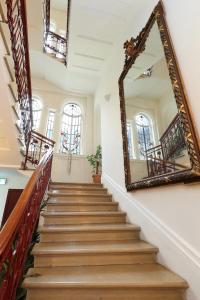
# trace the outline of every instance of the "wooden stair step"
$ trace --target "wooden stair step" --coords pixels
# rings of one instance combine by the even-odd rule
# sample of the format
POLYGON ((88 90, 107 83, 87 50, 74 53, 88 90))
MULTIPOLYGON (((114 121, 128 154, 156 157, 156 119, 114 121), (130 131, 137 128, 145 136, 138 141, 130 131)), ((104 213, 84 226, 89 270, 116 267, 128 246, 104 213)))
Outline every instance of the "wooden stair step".
POLYGON ((41 226, 39 229, 41 242, 56 242, 69 241, 67 242, 74 241, 95 241, 122 240, 122 241, 127 240, 139 239, 140 227, 134 225, 124 224, 94 224, 91 226, 82 224, 82 225, 48 226, 41 226))
POLYGON ((56 201, 50 199, 47 204, 47 211, 78 211, 76 212, 85 211, 116 211, 118 208, 118 203, 114 202, 94 202, 88 201, 90 202, 72 201, 64 202, 59 200, 59 199, 56 201))
POLYGON ((101 265, 124 264, 147 263, 151 263, 155 262, 155 257, 158 249, 154 247, 147 243, 140 241, 135 242, 125 241, 123 243, 119 241, 115 241, 107 243, 98 241, 91 243, 56 243, 43 243, 37 244, 34 248, 32 252, 35 258, 34 261, 34 266, 37 267, 71 266, 88 265, 101 265))
POLYGON ((108 192, 106 188, 90 187, 79 187, 79 188, 72 186, 73 187, 56 186, 51 186, 49 190, 49 192, 59 193, 90 193, 103 194, 107 194, 107 192, 108 192))
POLYGON ((90 195, 83 195, 85 194, 79 195, 74 194, 72 195, 66 195, 66 193, 63 197, 63 195, 49 195, 49 200, 56 202, 59 201, 60 203, 63 202, 63 203, 68 202, 78 202, 76 201, 83 202, 112 202, 112 196, 108 195, 100 195, 96 196, 90 195))
POLYGON ((144 264, 142 265, 123 265, 101 266, 62 267, 47 268, 38 268, 30 269, 27 277, 24 282, 24 287, 28 289, 28 295, 27 299, 31 300, 35 299, 40 300, 54 300, 52 299, 62 300, 117 300, 183 300, 183 292, 187 287, 187 283, 181 278, 175 274, 169 271, 165 268, 157 264, 144 264))
POLYGON ((102 212, 97 211, 91 212, 59 212, 45 211, 40 214, 44 217, 44 225, 75 224, 96 224, 101 223, 99 224, 106 223, 106 224, 113 223, 125 223, 126 221, 126 213, 118 211, 102 212))
POLYGON ((74 183, 58 182, 50 182, 50 185, 48 186, 53 187, 59 187, 57 186, 66 187, 73 187, 80 188, 84 187, 97 188, 103 187, 103 184, 86 183, 74 183))

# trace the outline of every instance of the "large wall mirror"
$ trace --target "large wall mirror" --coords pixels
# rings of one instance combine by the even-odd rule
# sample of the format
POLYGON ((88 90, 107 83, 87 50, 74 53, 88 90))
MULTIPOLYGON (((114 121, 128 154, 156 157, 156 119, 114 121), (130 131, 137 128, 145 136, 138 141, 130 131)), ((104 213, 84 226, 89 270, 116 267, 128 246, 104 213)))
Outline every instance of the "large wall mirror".
POLYGON ((119 79, 120 100, 124 156, 124 160, 126 184, 128 190, 143 188, 172 183, 190 181, 199 179, 200 171, 200 157, 198 144, 194 129, 188 107, 175 56, 166 23, 163 7, 161 2, 159 2, 145 27, 136 39, 132 38, 124 44, 125 52, 125 63, 123 71, 119 79))

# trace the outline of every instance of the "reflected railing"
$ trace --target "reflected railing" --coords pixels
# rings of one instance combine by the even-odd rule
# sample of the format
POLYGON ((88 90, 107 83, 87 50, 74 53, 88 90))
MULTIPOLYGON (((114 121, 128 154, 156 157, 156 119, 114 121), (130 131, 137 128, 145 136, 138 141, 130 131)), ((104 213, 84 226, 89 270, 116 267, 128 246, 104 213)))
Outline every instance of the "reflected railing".
POLYGON ((175 161, 176 157, 180 156, 182 152, 186 149, 186 144, 183 132, 183 126, 181 121, 180 114, 177 114, 164 133, 160 139, 160 145, 151 148, 146 151, 147 168, 148 172, 148 177, 153 177, 159 175, 175 172, 187 169, 187 167, 183 165, 178 163, 175 161))
POLYGON ((67 67, 67 58, 68 46, 69 28, 70 10, 71 4, 71 0, 67 0, 67 17, 66 15, 67 20, 66 37, 64 37, 50 30, 50 26, 51 6, 51 0, 44 0, 43 6, 44 16, 44 43, 43 48, 44 52, 53 57, 54 57, 65 64, 67 67))

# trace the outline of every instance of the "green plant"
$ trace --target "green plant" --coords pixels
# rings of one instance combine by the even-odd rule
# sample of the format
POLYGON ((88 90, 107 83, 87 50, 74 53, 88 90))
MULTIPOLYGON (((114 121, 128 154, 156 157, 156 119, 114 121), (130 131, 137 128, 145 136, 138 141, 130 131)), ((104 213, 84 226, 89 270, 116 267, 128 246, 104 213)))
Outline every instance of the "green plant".
POLYGON ((89 155, 87 156, 87 160, 88 160, 93 169, 93 173, 97 175, 98 173, 99 175, 101 171, 102 161, 102 149, 100 145, 98 145, 97 148, 96 153, 91 155, 89 155))

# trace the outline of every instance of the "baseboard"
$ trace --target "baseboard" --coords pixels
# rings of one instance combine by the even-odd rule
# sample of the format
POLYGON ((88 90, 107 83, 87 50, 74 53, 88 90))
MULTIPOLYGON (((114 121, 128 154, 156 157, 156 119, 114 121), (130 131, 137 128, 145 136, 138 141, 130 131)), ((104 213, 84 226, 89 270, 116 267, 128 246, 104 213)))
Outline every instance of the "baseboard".
MULTIPOLYGON (((173 244, 173 246, 177 248, 177 250, 187 257, 190 261, 192 263, 197 267, 198 267, 200 271, 200 253, 197 251, 186 241, 175 232, 172 230, 158 218, 136 200, 133 201, 133 197, 131 197, 126 191, 124 187, 124 189, 114 181, 111 177, 106 174, 104 174, 102 178, 103 180, 104 185, 108 188, 110 188, 110 192, 115 195, 118 195, 116 200, 121 199, 121 201, 125 200, 129 202, 131 202, 132 207, 141 215, 141 220, 145 218, 148 222, 160 232, 168 242, 173 244)), ((127 210, 127 215, 129 215, 129 213, 127 210)), ((160 245, 155 245, 158 246, 160 245)))

